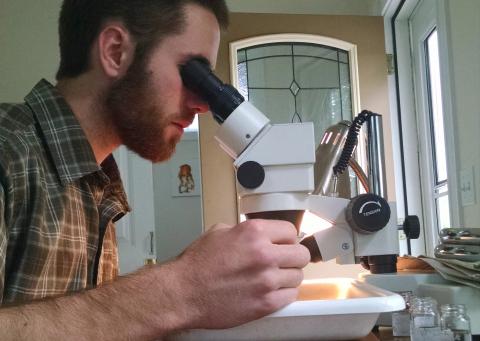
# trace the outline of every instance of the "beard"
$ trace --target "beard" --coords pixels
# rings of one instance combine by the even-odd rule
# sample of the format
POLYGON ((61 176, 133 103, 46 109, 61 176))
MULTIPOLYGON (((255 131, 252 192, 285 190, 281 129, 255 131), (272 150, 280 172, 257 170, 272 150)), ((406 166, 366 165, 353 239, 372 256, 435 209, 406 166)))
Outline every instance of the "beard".
POLYGON ((176 135, 169 138, 165 137, 165 131, 169 124, 168 115, 164 112, 162 103, 156 103, 152 100, 160 98, 151 84, 151 73, 146 72, 145 68, 145 64, 140 61, 134 61, 128 70, 125 76, 114 83, 105 96, 105 108, 110 115, 111 121, 122 143, 130 150, 136 153, 143 158, 155 162, 167 160, 172 156, 175 151, 175 147, 182 136, 176 135))

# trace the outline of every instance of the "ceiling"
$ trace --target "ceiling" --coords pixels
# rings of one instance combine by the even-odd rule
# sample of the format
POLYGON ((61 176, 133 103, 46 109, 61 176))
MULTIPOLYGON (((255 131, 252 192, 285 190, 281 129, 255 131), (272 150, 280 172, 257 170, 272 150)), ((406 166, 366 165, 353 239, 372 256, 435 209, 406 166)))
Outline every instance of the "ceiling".
POLYGON ((281 13, 304 14, 344 15, 355 15, 378 16, 382 16, 383 9, 389 0, 226 0, 229 7, 230 11, 235 12, 260 13, 281 13))

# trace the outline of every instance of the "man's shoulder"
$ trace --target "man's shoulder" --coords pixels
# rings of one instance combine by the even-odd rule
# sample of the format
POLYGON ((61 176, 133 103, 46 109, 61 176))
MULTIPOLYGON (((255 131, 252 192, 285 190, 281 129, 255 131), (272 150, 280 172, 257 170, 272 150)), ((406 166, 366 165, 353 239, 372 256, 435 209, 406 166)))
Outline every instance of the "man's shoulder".
POLYGON ((35 121, 31 109, 24 103, 0 103, 0 161, 4 162, 8 162, 10 157, 11 157, 15 154, 28 152, 29 146, 28 142, 33 133, 35 135, 35 121))
POLYGON ((12 133, 20 132, 30 128, 34 123, 33 115, 32 111, 28 105, 24 103, 0 103, 0 138, 5 135, 9 135, 12 133))

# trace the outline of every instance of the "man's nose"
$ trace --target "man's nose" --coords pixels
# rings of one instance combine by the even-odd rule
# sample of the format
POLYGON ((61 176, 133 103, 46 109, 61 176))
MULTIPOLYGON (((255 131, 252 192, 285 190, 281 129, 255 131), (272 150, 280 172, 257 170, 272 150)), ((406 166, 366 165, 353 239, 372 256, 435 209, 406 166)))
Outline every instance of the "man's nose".
POLYGON ((208 104, 205 100, 195 93, 189 90, 187 90, 187 106, 193 111, 197 113, 204 113, 209 111, 210 109, 208 104))

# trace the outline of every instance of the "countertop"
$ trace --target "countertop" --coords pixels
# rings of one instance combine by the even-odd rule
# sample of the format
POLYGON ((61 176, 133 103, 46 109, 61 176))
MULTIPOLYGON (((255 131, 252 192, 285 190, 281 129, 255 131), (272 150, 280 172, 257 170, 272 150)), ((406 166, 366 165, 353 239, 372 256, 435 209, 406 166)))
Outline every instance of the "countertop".
MULTIPOLYGON (((410 337, 394 337, 392 333, 392 328, 390 327, 380 327, 373 330, 370 334, 363 338, 356 340, 351 340, 354 341, 410 341, 410 337)), ((480 341, 480 335, 475 335, 472 337, 472 341, 480 341)))
MULTIPOLYGON (((366 336, 360 339, 352 340, 350 341, 388 341, 393 340, 391 341, 403 340, 401 339, 394 339, 392 335, 392 331, 391 328, 387 328, 381 327, 382 328, 377 328, 366 336)), ((404 339, 409 341, 409 338, 404 339)))

